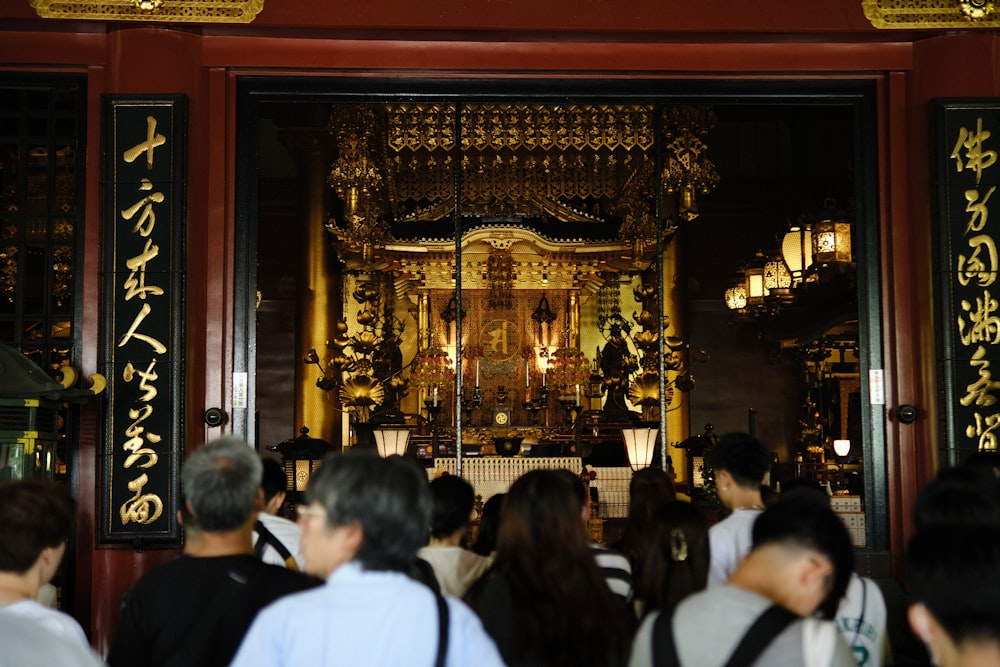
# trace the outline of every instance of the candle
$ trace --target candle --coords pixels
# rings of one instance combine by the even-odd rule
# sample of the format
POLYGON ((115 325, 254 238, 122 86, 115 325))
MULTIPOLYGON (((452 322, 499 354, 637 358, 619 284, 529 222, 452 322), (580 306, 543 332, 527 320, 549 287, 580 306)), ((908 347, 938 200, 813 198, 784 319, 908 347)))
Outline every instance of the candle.
MULTIPOLYGON (((433 392, 433 407, 437 407, 438 405, 438 387, 434 385, 433 392)), ((579 403, 579 398, 578 401, 579 403)))
POLYGON ((546 373, 547 372, 543 371, 542 376, 542 386, 545 387, 546 385, 546 373))
POLYGON ((526 362, 525 366, 526 378, 526 388, 530 388, 530 366, 529 362, 526 362))
POLYGON ((580 385, 576 384, 575 388, 576 396, 576 403, 575 403, 578 407, 580 404, 580 385))
POLYGON ((480 363, 477 359, 476 368, 476 370, 475 387, 479 388, 480 384, 480 363))

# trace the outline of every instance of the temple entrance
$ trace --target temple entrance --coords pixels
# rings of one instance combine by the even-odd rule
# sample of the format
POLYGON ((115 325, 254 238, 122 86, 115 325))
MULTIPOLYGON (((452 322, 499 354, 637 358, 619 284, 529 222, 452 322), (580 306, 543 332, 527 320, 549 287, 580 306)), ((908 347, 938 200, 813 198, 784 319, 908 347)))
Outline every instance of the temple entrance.
MULTIPOLYGON (((261 448, 289 438, 302 426, 337 447, 374 446, 373 431, 390 424, 411 431, 410 450, 425 458, 456 457, 459 463, 494 457, 574 456, 584 464, 629 471, 621 429, 655 428, 654 465, 668 458, 680 481, 693 489, 699 476, 691 447, 711 424, 711 432, 752 431, 776 453, 775 477, 807 475, 879 506, 886 501, 872 491, 884 472, 881 428, 861 406, 868 387, 859 381, 878 358, 875 303, 859 311, 858 290, 871 290, 874 228, 871 149, 862 139, 869 130, 857 94, 812 96, 648 95, 649 85, 609 85, 606 91, 525 92, 538 86, 453 85, 438 95, 400 91, 387 82, 383 92, 331 90, 249 82, 244 97, 240 200, 247 208, 245 323, 248 343, 249 402, 257 421, 244 426, 261 448)), ((856 542, 871 547, 885 538, 885 527, 863 522, 856 542)))

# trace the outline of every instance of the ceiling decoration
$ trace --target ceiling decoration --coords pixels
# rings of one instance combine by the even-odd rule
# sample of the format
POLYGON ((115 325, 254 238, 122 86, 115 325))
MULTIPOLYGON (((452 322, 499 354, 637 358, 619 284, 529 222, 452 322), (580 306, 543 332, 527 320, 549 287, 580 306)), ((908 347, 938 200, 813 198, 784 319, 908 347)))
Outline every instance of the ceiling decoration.
POLYGON ((465 226, 472 230, 502 220, 556 241, 606 241, 617 238, 627 243, 636 267, 647 261, 657 237, 657 189, 662 179, 668 230, 697 217, 696 194, 707 194, 719 180, 713 164, 705 156, 705 137, 715 121, 711 107, 689 105, 659 108, 653 105, 491 103, 462 105, 444 104, 341 104, 332 108, 328 128, 336 138, 337 152, 328 179, 342 206, 327 226, 345 250, 370 257, 393 239, 405 242, 452 237, 456 190, 463 194, 459 210, 465 226), (664 167, 661 175, 655 169, 657 114, 661 114, 664 167))
POLYGON ((263 8, 265 0, 95 0, 91 1, 43 0, 28 0, 41 18, 131 21, 178 22, 193 23, 251 23, 263 8))
POLYGON ((876 28, 890 29, 959 28, 1000 28, 1000 15, 993 0, 863 0, 861 4, 865 15, 876 28))
MULTIPOLYGON (((604 222, 615 199, 621 197, 633 174, 649 160, 654 137, 653 106, 503 104, 463 105, 461 124, 463 214, 493 217, 540 217, 572 222, 604 222)), ((455 107, 451 105, 401 104, 386 107, 389 157, 388 198, 393 220, 415 222, 439 219, 454 209, 455 107)))

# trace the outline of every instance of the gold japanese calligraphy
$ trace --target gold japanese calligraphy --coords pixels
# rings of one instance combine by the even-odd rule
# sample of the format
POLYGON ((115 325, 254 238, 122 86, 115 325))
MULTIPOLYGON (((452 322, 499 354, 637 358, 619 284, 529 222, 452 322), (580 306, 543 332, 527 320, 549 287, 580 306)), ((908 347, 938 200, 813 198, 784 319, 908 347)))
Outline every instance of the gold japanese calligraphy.
POLYGON ((996 391, 1000 390, 1000 381, 993 380, 989 356, 992 348, 1000 343, 1000 304, 989 288, 996 282, 998 257, 996 242, 988 227, 990 199, 997 187, 992 186, 982 192, 980 188, 985 172, 997 163, 997 152, 986 145, 992 137, 992 131, 984 125, 983 116, 978 116, 974 126, 959 128, 949 156, 956 174, 974 173, 976 187, 964 189, 965 213, 969 214, 965 224, 965 240, 968 253, 958 244, 954 258, 955 280, 959 286, 983 288, 981 294, 969 295, 958 300, 958 310, 954 320, 960 345, 975 349, 967 364, 974 373, 974 380, 966 384, 964 395, 958 399, 959 406, 975 408, 971 415, 972 423, 966 423, 964 431, 967 438, 974 439, 977 450, 996 450, 998 445, 997 430, 1000 425, 1000 413, 983 410, 997 405, 996 391))
MULTIPOLYGON (((133 341, 144 343, 156 354, 168 353, 168 347, 155 336, 142 330, 143 323, 155 309, 150 297, 162 297, 166 293, 162 286, 148 282, 148 268, 160 256, 159 247, 151 237, 156 227, 156 208, 166 200, 150 178, 140 178, 138 189, 143 196, 130 206, 121 211, 121 220, 128 222, 135 220, 131 232, 144 240, 141 251, 124 259, 125 278, 121 285, 125 303, 138 299, 142 304, 127 330, 118 342, 118 347, 123 348, 133 341)), ((162 435, 149 431, 146 423, 155 413, 153 402, 159 394, 156 384, 159 376, 155 369, 157 360, 154 356, 141 371, 130 358, 124 366, 121 379, 128 385, 138 380, 137 408, 128 409, 128 416, 132 421, 125 429, 121 450, 127 454, 121 466, 126 470, 148 470, 157 465, 160 456, 154 446, 162 441, 162 435)), ((161 517, 163 507, 162 498, 155 492, 142 492, 149 481, 148 473, 142 472, 128 481, 128 489, 135 493, 118 508, 122 525, 130 523, 149 524, 161 517)), ((153 170, 156 149, 166 145, 168 137, 157 131, 157 119, 150 114, 146 119, 146 134, 144 139, 122 153, 122 160, 129 165, 144 156, 146 170, 153 170)))

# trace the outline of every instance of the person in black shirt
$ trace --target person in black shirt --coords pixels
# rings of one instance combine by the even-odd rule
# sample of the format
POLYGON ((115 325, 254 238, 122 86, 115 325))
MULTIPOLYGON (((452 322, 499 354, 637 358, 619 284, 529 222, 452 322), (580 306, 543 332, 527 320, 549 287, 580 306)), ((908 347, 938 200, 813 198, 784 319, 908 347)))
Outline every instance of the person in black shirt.
POLYGON ((194 666, 228 665, 258 611, 280 597, 319 585, 319 580, 285 568, 260 562, 254 555, 251 536, 260 500, 261 461, 244 441, 227 437, 208 443, 189 457, 182 470, 183 501, 180 514, 186 535, 183 555, 147 573, 123 596, 118 633, 107 660, 110 666, 194 666))

